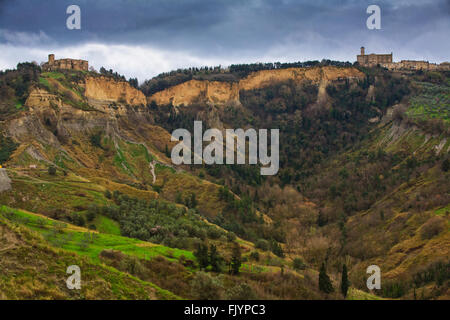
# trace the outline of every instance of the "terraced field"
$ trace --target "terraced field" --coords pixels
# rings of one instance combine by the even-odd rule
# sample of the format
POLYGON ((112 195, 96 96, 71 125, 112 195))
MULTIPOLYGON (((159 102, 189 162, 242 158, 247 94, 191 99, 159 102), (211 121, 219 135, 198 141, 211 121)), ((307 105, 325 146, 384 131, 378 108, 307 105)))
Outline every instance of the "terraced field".
POLYGON ((422 119, 442 119, 448 123, 450 120, 450 87, 446 85, 438 85, 426 82, 420 82, 416 84, 421 88, 421 92, 410 100, 410 106, 407 112, 409 117, 422 119))

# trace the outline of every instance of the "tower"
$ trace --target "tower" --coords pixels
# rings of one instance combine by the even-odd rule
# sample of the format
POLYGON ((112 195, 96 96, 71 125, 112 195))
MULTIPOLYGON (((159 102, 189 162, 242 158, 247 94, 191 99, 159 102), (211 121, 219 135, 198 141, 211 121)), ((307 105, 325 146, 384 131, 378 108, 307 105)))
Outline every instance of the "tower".
POLYGON ((361 47, 361 55, 364 56, 365 54, 365 48, 363 47, 361 47))
POLYGON ((48 62, 49 64, 53 64, 54 62, 55 55, 53 54, 49 54, 48 57, 48 62))

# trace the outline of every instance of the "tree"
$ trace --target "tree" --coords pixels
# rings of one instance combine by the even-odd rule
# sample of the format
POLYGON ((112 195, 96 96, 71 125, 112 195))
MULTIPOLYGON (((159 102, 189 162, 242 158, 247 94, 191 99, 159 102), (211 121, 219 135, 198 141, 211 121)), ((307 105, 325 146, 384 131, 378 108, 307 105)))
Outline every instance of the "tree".
POLYGON ((49 165, 48 171, 49 175, 56 175, 56 167, 52 165, 50 167, 49 165))
POLYGON ((182 193, 178 190, 176 193, 175 202, 179 204, 182 204, 183 203, 182 198, 182 193))
POLYGON ((197 206, 197 202, 195 193, 192 193, 191 196, 190 202, 191 208, 195 208, 197 206))
POLYGON ((239 270, 241 266, 242 262, 241 257, 241 251, 240 247, 238 243, 235 243, 235 244, 232 251, 231 268, 231 274, 237 275, 238 273, 239 275, 239 270))
POLYGON ((138 88, 138 82, 137 78, 129 78, 128 83, 129 81, 130 86, 135 87, 133 88, 138 88))
POLYGON ((347 295, 348 289, 350 284, 348 279, 347 268, 346 264, 344 264, 342 270, 342 275, 340 288, 341 290, 342 295, 343 293, 344 299, 347 295))
POLYGON ((274 240, 272 240, 271 243, 271 251, 276 255, 279 257, 283 258, 284 257, 284 253, 282 248, 278 242, 274 240))
POLYGON ((207 245, 203 243, 202 243, 200 244, 199 244, 197 249, 194 253, 198 261, 199 265, 199 266, 201 269, 205 269, 209 264, 208 249, 207 245))
POLYGON ((211 244, 209 252, 209 262, 212 267, 212 270, 215 272, 220 272, 221 270, 221 265, 220 267, 221 259, 221 258, 217 250, 217 248, 215 245, 211 244))
POLYGON ((110 191, 108 190, 106 190, 104 194, 106 198, 111 199, 112 197, 112 195, 110 191))
POLYGON ((450 168, 450 161, 449 159, 445 159, 442 163, 441 167, 442 171, 447 172, 450 168))
POLYGON ((171 153, 168 148, 168 146, 166 143, 165 147, 165 151, 164 152, 166 156, 166 157, 170 158, 171 157, 171 153))
POLYGON ((321 291, 328 294, 334 291, 334 289, 333 287, 330 279, 326 272, 325 263, 322 263, 320 270, 319 277, 319 287, 320 291, 321 291))

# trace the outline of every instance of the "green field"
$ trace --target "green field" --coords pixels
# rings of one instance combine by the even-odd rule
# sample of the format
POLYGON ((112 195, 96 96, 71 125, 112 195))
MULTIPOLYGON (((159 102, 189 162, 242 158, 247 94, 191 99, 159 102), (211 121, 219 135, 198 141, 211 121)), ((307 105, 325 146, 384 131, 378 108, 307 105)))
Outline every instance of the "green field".
POLYGON ((439 85, 423 82, 419 82, 418 84, 421 89, 420 94, 411 98, 409 107, 407 112, 408 116, 418 119, 442 119, 447 122, 450 122, 450 87, 443 85, 439 85))
MULTIPOLYGON (((163 256, 169 260, 176 261, 182 256, 195 262, 195 258, 192 252, 185 250, 171 248, 117 235, 92 232, 50 219, 39 216, 19 210, 12 209, 5 206, 0 206, 0 214, 4 215, 10 220, 20 223, 41 234, 48 242, 54 246, 89 257, 95 262, 100 262, 99 256, 100 252, 106 249, 111 250, 118 250, 125 254, 148 260, 158 256, 163 256)), ((110 221, 105 224, 111 224, 110 221)))

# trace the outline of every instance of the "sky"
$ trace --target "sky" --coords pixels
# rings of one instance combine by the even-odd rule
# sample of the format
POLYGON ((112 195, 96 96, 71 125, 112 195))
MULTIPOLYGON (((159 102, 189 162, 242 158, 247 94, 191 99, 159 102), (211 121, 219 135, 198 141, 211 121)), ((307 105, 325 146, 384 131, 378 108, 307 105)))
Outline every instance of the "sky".
POLYGON ((438 62, 450 61, 450 0, 327 0, 92 0, 0 0, 0 70, 14 68, 18 62, 30 61, 45 62, 49 53, 55 53, 56 59, 65 57, 84 59, 97 70, 102 66, 130 77, 137 77, 141 82, 158 74, 180 68, 262 62, 289 62, 328 59, 354 62, 361 46, 365 46, 367 53, 393 53, 394 61, 405 59, 438 62), (369 30, 365 24, 370 14, 366 13, 368 5, 377 4, 381 10, 381 29, 369 30), (79 5, 81 12, 81 30, 67 29, 66 22, 70 15, 65 12, 69 5, 79 5))

